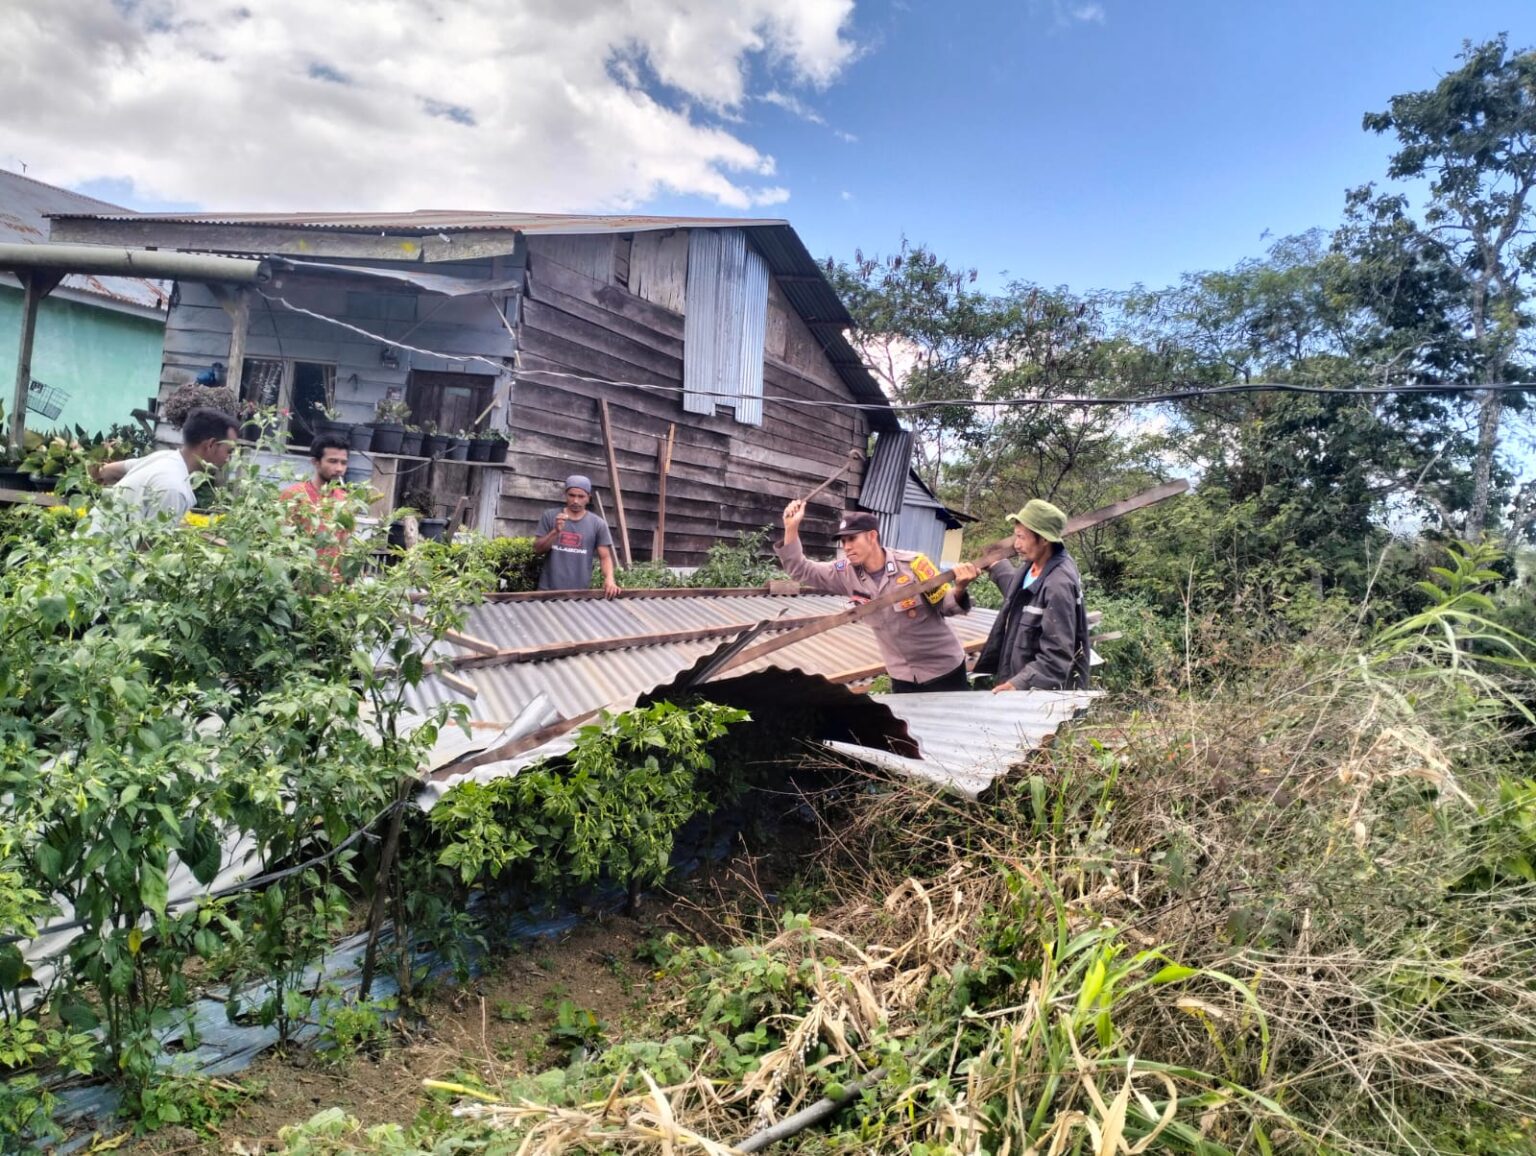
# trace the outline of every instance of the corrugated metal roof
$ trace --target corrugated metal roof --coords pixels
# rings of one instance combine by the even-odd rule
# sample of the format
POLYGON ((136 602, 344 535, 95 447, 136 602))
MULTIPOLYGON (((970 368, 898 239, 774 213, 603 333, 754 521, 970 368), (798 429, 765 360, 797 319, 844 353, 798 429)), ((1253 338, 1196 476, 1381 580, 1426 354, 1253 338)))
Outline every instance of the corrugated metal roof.
MULTIPOLYGON (((100 209, 113 210, 117 207, 84 195, 50 185, 16 173, 0 169, 0 242, 30 244, 47 241, 49 236, 48 217, 62 212, 93 213, 100 209)), ((142 278, 70 274, 62 280, 61 287, 106 300, 163 312, 169 300, 169 288, 160 282, 142 278)))
MULTIPOLYGON (((524 602, 482 604, 471 611, 463 632, 506 649, 620 637, 635 637, 736 625, 746 626, 768 619, 812 617, 836 613, 847 607, 846 599, 832 595, 764 596, 749 596, 524 602)), ((466 702, 474 722, 509 724, 538 693, 546 693, 558 714, 567 719, 610 704, 623 703, 670 681, 721 646, 720 638, 652 645, 534 662, 470 667, 459 672, 479 691, 471 700, 432 676, 407 693, 407 704, 417 711, 446 702, 466 702)), ((855 623, 803 641, 734 671, 739 674, 771 667, 801 670, 841 682, 866 677, 884 668, 871 628, 855 623)), ((963 643, 975 647, 984 641, 996 612, 974 608, 969 615, 949 619, 963 643)), ((438 656, 470 654, 448 646, 438 656)))
MULTIPOLYGON (((140 213, 124 210, 105 212, 84 208, 53 211, 52 216, 140 222, 235 226, 308 228, 320 230, 419 235, 473 231, 507 230, 528 233, 554 235, 647 231, 697 227, 788 227, 783 219, 726 218, 619 214, 586 214, 459 210, 419 210, 400 212, 246 212, 140 213)), ((93 203, 110 210, 118 207, 93 203)))
POLYGON ((864 509, 879 513, 896 514, 902 510, 915 436, 912 431, 899 429, 882 432, 879 436, 860 489, 859 503, 864 509))
MULTIPOLYGON (((857 400, 874 408, 867 412, 873 427, 881 431, 898 427, 881 388, 844 335, 853 319, 827 279, 827 270, 814 259, 788 221, 770 219, 428 210, 386 213, 204 213, 154 214, 65 210, 50 214, 61 219, 81 218, 117 222, 176 224, 213 227, 299 228, 326 231, 421 236, 477 231, 505 231, 539 235, 571 235, 693 229, 744 229, 779 281, 781 291, 822 346, 832 366, 857 400)), ((249 237, 241 237, 239 252, 249 251, 249 237)), ((209 250, 219 251, 216 239, 209 237, 209 250)))
POLYGON ((941 785, 974 799, 1029 752, 1039 748, 1060 726, 1085 712, 1101 691, 1061 692, 1035 690, 1003 694, 967 694, 945 693, 872 696, 905 722, 922 755, 916 759, 882 750, 840 742, 823 744, 834 752, 908 776, 941 785))

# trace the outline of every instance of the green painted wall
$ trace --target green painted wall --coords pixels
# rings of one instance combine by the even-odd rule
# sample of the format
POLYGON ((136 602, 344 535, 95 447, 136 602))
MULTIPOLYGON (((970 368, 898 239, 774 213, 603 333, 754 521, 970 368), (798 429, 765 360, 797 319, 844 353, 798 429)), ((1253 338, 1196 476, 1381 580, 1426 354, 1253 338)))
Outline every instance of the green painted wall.
MULTIPOLYGON (((27 428, 41 430, 79 425, 89 432, 103 432, 115 424, 133 422, 129 413, 158 392, 164 331, 163 322, 50 297, 44 299, 39 310, 32 366, 33 379, 69 392, 70 398, 57 419, 50 420, 35 412, 27 413, 27 428)), ((8 415, 13 395, 22 310, 22 293, 17 289, 0 285, 0 401, 8 415)))

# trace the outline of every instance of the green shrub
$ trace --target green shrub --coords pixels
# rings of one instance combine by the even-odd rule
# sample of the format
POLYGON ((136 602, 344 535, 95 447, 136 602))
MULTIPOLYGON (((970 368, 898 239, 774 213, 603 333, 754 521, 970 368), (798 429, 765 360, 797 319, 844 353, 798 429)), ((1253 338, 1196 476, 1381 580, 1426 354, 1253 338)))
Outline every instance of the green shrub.
POLYGON ((543 894, 564 894, 604 878, 617 884, 656 882, 666 875, 677 829, 713 804, 699 788, 698 778, 714 768, 708 745, 747 715, 741 710, 703 701, 686 708, 663 702, 608 718, 604 724, 581 728, 574 749, 561 767, 539 765, 487 783, 463 782, 448 792, 428 816, 439 846, 436 862, 455 871, 464 885, 496 877, 513 868, 543 894))

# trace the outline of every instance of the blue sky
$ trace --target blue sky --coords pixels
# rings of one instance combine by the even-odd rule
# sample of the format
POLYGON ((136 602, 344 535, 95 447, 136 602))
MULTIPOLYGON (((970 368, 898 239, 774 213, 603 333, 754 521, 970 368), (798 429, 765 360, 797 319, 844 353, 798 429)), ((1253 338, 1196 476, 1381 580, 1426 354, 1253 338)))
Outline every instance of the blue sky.
POLYGON ((816 255, 891 252, 904 234, 998 287, 1009 277, 1081 289, 1168 285, 1183 272, 1230 266, 1287 234, 1338 222, 1346 188, 1382 177, 1392 142, 1362 132, 1361 115, 1453 68, 1461 43, 1508 31, 1513 47, 1536 46, 1536 4, 1529 0, 1161 0, 588 0, 458 0, 444 25, 427 2, 400 0, 382 23, 372 0, 258 0, 212 13, 196 0, 160 0, 178 19, 150 19, 148 5, 79 7, 50 0, 12 0, 20 9, 0 47, 0 102, 18 113, 0 121, 0 164, 137 208, 298 209, 464 208, 787 216, 816 255))
MULTIPOLYGON (((1100 0, 1095 4, 956 0, 949 4, 878 0, 858 6, 853 31, 868 48, 836 84, 806 101, 827 124, 814 126, 773 106, 752 108, 750 139, 778 159, 778 178, 794 193, 783 209, 816 254, 890 251, 904 234, 997 284, 1009 277, 1086 289, 1168 284, 1187 271, 1226 266, 1262 252, 1272 238, 1338 222, 1346 188, 1383 177, 1390 141, 1361 131, 1361 117, 1394 94, 1428 87, 1452 67, 1463 39, 1481 40, 1507 30, 1513 47, 1536 45, 1536 3, 1405 0, 1263 3, 1246 0, 1100 0)), ((657 202, 666 211, 706 211, 696 199, 657 202)))

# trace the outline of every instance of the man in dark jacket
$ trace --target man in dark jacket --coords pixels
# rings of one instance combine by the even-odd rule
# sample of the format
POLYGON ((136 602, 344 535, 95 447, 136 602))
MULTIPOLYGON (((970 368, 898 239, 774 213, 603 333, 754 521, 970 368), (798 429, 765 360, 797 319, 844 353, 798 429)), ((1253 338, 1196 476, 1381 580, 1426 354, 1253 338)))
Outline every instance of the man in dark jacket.
POLYGON ((993 565, 989 572, 1007 597, 976 663, 975 672, 995 675, 994 692, 1031 689, 1086 689, 1089 681, 1089 637, 1080 574, 1062 542, 1067 516, 1051 503, 1034 498, 1008 520, 1014 524, 1014 550, 1020 559, 1018 565, 1005 560, 993 565))

